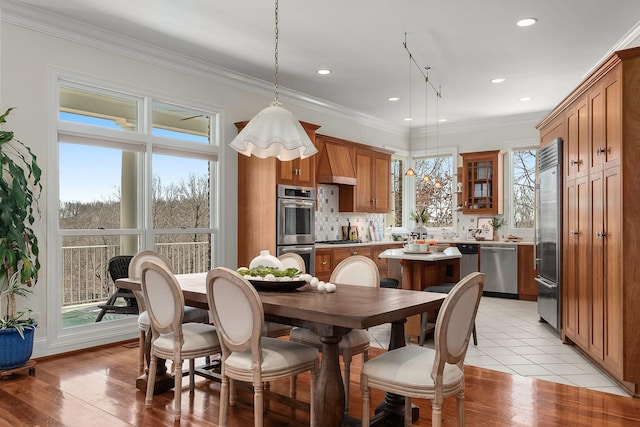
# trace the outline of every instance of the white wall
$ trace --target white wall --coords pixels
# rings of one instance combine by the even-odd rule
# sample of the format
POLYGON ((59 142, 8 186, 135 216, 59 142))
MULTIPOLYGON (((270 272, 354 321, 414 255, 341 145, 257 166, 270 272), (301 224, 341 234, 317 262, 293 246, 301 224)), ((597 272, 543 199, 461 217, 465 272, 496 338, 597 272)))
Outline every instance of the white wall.
MULTIPOLYGON (((40 240, 42 270, 40 280, 28 304, 39 317, 34 356, 47 355, 134 337, 138 334, 135 328, 110 330, 104 324, 94 337, 65 337, 57 324, 50 324, 55 317, 48 310, 47 303, 58 288, 48 284, 48 254, 58 243, 47 241, 48 227, 57 227, 57 217, 50 218, 47 206, 58 203, 51 200, 50 168, 57 168, 57 160, 51 150, 56 146, 55 123, 57 112, 51 100, 53 95, 49 79, 52 67, 131 87, 158 97, 180 98, 198 105, 223 107, 223 141, 221 155, 221 195, 222 265, 236 266, 237 204, 237 154, 227 146, 236 133, 234 122, 248 120, 272 101, 269 82, 245 84, 227 81, 209 70, 206 65, 189 63, 186 57, 183 63, 176 58, 157 57, 146 51, 113 46, 107 42, 78 37, 61 28, 44 25, 36 25, 3 16, 0 25, 0 108, 16 107, 10 118, 9 126, 23 142, 29 145, 38 157, 45 179, 40 205, 42 217, 35 227, 40 240)), ((321 125, 318 132, 379 147, 395 148, 406 152, 409 148, 407 137, 404 133, 341 109, 331 109, 306 102, 283 88, 280 98, 299 120, 321 125)), ((459 152, 504 148, 513 141, 536 140, 535 120, 528 118, 514 126, 506 121, 491 124, 479 123, 469 127, 441 126, 439 146, 456 146, 459 152)), ((421 147, 420 139, 415 137, 414 148, 421 147)), ((52 312, 60 309, 53 304, 52 312)))

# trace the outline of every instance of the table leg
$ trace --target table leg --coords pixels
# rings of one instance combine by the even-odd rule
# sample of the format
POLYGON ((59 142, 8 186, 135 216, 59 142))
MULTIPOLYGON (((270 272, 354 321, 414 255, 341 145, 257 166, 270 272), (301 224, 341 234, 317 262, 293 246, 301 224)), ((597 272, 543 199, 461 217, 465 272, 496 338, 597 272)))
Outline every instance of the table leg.
MULTIPOLYGON (((154 390, 154 394, 158 394, 170 390, 174 387, 175 381, 171 374, 167 373, 166 360, 164 359, 158 359, 154 390)), ((146 334, 144 346, 146 368, 143 374, 136 378, 136 388, 146 394, 148 379, 148 369, 150 361, 151 336, 151 332, 146 334)))
POLYGON ((341 426, 343 422, 345 403, 344 387, 340 369, 338 345, 342 336, 321 336, 322 348, 322 358, 319 376, 315 386, 314 397, 316 420, 318 426, 341 426))

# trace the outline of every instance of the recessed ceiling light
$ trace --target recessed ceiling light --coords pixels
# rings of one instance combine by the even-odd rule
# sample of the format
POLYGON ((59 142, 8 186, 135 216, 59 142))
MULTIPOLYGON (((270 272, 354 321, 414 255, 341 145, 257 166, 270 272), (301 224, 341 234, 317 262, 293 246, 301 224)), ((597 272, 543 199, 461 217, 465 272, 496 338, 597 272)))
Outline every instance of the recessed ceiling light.
POLYGON ((324 75, 326 75, 331 74, 331 70, 327 69, 319 69, 318 71, 317 69, 317 74, 324 75))
POLYGON ((524 97, 520 98, 520 101, 522 102, 526 102, 531 101, 532 98, 530 97, 524 97))
POLYGON ((537 22, 537 18, 527 18, 517 21, 516 25, 520 27, 527 27, 533 25, 537 22))
POLYGON ((403 121, 409 121, 407 122, 412 121, 412 118, 408 117, 403 119, 405 120, 403 121))
POLYGON ((495 78, 491 79, 491 83, 501 83, 505 81, 507 79, 505 78, 499 77, 501 78, 495 78))
POLYGON ((400 100, 400 98, 398 97, 388 97, 387 100, 393 102, 400 100))
POLYGON ((447 119, 445 118, 441 118, 437 121, 440 122, 447 122, 447 119))

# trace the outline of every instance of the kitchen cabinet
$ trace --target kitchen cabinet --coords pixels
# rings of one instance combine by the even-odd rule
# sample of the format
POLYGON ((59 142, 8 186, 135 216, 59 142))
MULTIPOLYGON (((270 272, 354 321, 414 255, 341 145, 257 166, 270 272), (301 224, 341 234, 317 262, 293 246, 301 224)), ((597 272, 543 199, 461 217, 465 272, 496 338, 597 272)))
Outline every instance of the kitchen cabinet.
POLYGON ((462 153, 462 178, 463 204, 462 209, 464 214, 503 214, 504 197, 503 180, 503 163, 504 151, 500 150, 469 153, 462 153))
MULTIPOLYGON (((296 159, 289 161, 277 161, 277 184, 281 184, 308 187, 316 187, 316 155, 301 159, 296 159)), ((320 126, 304 122, 300 122, 315 146, 315 135, 316 131, 320 126)))
MULTIPOLYGON (((278 183, 278 177, 283 173, 280 169, 283 164, 289 164, 285 168, 293 167, 295 160, 291 162, 281 162, 274 158, 263 159, 251 156, 238 155, 238 195, 237 266, 248 266, 251 260, 259 254, 261 250, 269 250, 271 254, 276 255, 276 187, 278 183)), ((311 138, 318 126, 307 123, 301 123, 311 138)), ((235 123, 239 132, 248 122, 235 123)), ((303 181, 297 181, 301 186, 303 181)), ((315 182, 310 185, 315 187, 315 182)), ((315 164, 312 159, 311 164, 315 164)))
POLYGON ((324 248, 316 249, 316 277, 321 280, 328 281, 333 270, 342 260, 354 255, 360 255, 365 256, 373 260, 378 267, 380 273, 380 277, 387 277, 388 271, 388 260, 377 258, 380 253, 389 248, 401 248, 402 244, 383 244, 379 245, 359 245, 341 246, 333 248, 324 248))
POLYGON ((320 280, 327 282, 329 279, 333 268, 332 263, 332 249, 316 249, 315 276, 320 280))
POLYGON ((565 129, 560 127, 552 131, 565 140, 564 208, 563 231, 562 303, 563 315, 562 335, 565 341, 573 343, 635 396, 640 395, 640 336, 637 332, 640 301, 640 270, 636 256, 640 249, 640 186, 637 169, 640 159, 638 144, 640 137, 640 98, 636 96, 640 89, 640 47, 614 52, 537 125, 542 135, 549 135, 551 125, 564 117, 565 129))
POLYGON ((372 150, 357 147, 355 153, 356 185, 352 187, 352 191, 345 191, 341 188, 339 203, 339 211, 356 212, 385 213, 390 212, 391 152, 372 150))
POLYGON ((518 269, 518 295, 520 300, 537 301, 537 283, 535 279, 537 272, 534 266, 533 245, 518 245, 518 269))

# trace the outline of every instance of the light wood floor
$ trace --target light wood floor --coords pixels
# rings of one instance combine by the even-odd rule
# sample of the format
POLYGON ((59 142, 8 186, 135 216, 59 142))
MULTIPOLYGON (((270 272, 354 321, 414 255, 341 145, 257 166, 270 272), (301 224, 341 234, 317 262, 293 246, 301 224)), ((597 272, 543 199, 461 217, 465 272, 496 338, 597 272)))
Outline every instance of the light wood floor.
MULTIPOLYGON (((41 360, 37 364, 35 377, 22 374, 0 382, 0 426, 110 426, 172 426, 173 391, 154 396, 153 409, 144 409, 144 393, 135 389, 138 348, 129 344, 118 344, 102 348, 41 360)), ((465 414, 467 426, 640 426, 640 400, 586 389, 512 375, 470 366, 465 368, 466 384, 465 414)), ((184 377, 181 426, 218 426, 219 384, 197 377, 195 394, 190 395, 187 385, 189 380, 184 377)), ((252 398, 248 392, 239 392, 239 404, 230 410, 229 427, 243 427, 253 425, 252 398)), ((273 402, 265 416, 265 426, 277 426, 302 425, 291 420, 290 410, 273 402)), ((352 363, 351 415, 360 417, 361 404, 358 380, 360 372, 361 359, 358 355, 352 363)), ((415 404, 420 407, 420 418, 414 425, 431 426, 430 401, 414 400, 415 404)), ((443 407, 443 426, 455 425, 455 398, 447 398, 443 407)), ((308 376, 301 376, 298 382, 298 398, 308 402, 308 376)), ((288 381, 272 383, 271 390, 282 393, 288 392, 288 381)), ((382 401, 383 393, 372 389, 372 402, 382 401)), ((297 420, 308 424, 308 415, 297 411, 297 420)), ((372 357, 383 350, 372 349, 372 357)))

